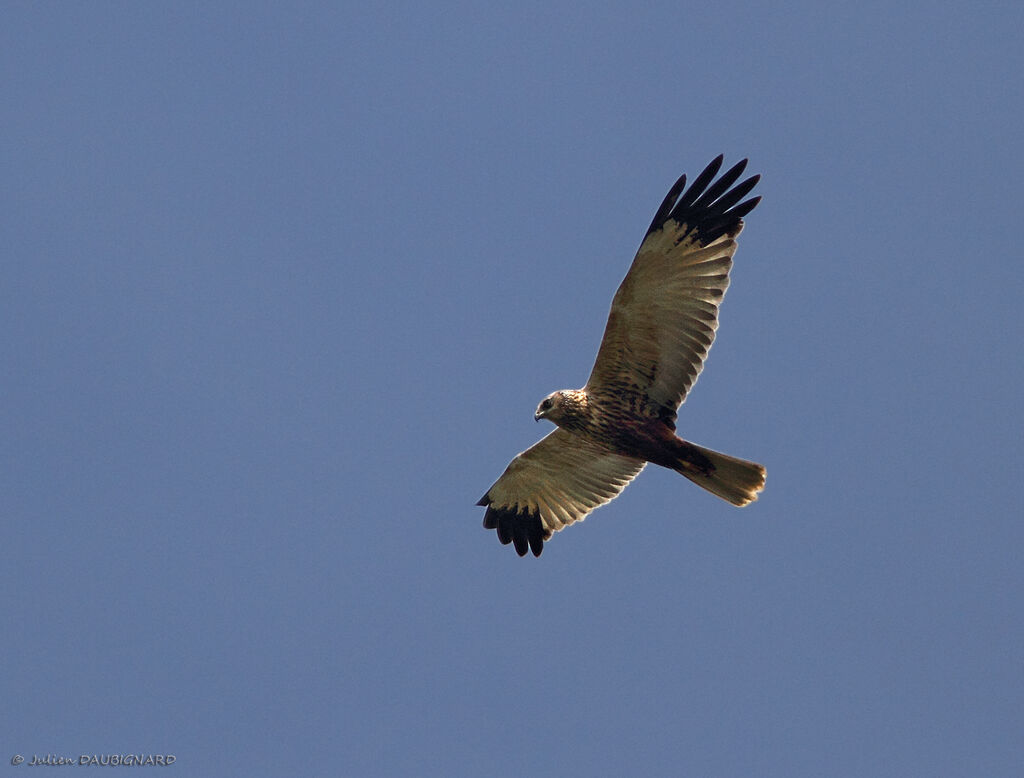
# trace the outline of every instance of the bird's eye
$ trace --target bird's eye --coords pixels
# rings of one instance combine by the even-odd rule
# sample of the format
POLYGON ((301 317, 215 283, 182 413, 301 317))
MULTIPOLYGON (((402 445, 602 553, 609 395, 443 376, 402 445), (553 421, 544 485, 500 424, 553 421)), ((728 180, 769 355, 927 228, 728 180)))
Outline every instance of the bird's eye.
POLYGON ((551 408, 552 403, 550 399, 546 399, 542 402, 541 407, 543 410, 547 410, 551 408))

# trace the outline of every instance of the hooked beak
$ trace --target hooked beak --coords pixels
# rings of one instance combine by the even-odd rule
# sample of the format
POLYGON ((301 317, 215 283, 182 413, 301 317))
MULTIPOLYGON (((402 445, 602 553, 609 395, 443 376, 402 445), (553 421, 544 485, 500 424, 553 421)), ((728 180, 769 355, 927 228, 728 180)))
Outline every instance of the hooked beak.
POLYGON ((539 422, 542 417, 542 413, 536 412, 534 416, 535 420, 535 422, 539 422))

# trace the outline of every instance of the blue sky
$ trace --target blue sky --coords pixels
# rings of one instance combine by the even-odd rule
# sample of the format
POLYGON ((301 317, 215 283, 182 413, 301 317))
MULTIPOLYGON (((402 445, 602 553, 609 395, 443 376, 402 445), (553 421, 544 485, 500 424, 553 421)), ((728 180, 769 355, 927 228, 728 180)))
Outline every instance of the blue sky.
POLYGON ((1021 410, 1024 268, 1019 244, 1024 11, 1015 3, 723 4, 68 4, 8 3, 0 36, 3 130, 0 292, 4 401, 0 407, 0 503, 4 539, 0 737, 7 772, 13 755, 175 754, 177 775, 693 775, 712 776, 1017 775, 1024 760, 1024 659, 1021 410), (696 173, 719 152, 761 174, 763 201, 747 220, 710 362, 679 416, 685 438, 768 466, 767 488, 757 504, 737 511, 674 474, 649 467, 620 498, 552 539, 541 559, 520 559, 482 527, 477 500, 514 455, 549 430, 531 419, 544 394, 586 381, 612 295, 665 191, 681 172, 696 173))

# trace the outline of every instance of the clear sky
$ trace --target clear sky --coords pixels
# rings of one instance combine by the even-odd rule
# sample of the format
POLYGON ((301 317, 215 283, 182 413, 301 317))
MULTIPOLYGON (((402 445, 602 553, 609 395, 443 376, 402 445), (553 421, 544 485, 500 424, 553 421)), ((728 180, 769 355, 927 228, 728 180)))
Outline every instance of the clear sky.
POLYGON ((19 755, 174 754, 174 775, 1012 776, 1024 765, 1024 507, 1021 499, 1024 265, 1020 237, 1024 89, 1021 3, 911 3, 602 3, 5 3, 0 35, 2 102, 0 505, 3 540, 0 741, 3 770, 19 755), (586 381, 613 293, 666 190, 681 172, 696 173, 719 152, 761 174, 763 202, 748 218, 709 364, 679 416, 680 433, 695 442, 767 465, 768 486, 757 504, 736 510, 670 472, 649 467, 621 497, 522 560, 484 529, 476 502, 513 456, 551 429, 531 416, 544 394, 586 381))

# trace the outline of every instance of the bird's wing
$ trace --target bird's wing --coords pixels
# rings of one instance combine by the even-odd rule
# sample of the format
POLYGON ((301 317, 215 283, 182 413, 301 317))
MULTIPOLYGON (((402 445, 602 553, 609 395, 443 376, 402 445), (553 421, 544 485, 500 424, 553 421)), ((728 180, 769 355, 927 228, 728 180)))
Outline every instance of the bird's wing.
POLYGON ((757 205, 760 196, 741 202, 760 179, 756 175, 735 186, 748 161, 740 162, 711 184, 724 159, 719 155, 684 192, 686 177, 682 176, 670 190, 653 221, 628 272, 615 295, 598 355, 586 388, 588 393, 612 398, 641 397, 646 411, 673 426, 677 409, 700 374, 718 326, 718 307, 728 286, 730 270, 743 217, 757 205))
POLYGON ((517 552, 521 557, 530 549, 539 557, 545 540, 549 539, 554 532, 582 519, 591 511, 615 498, 646 464, 643 460, 609 452, 560 427, 514 458, 501 476, 477 504, 487 507, 483 523, 484 528, 497 530, 499 539, 503 544, 514 543, 517 552))

